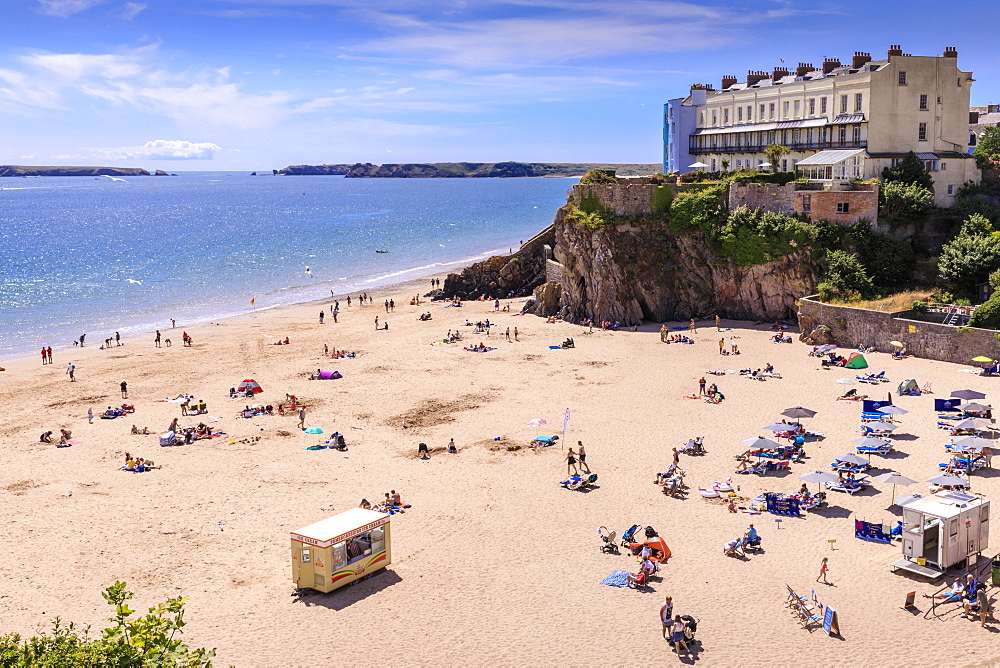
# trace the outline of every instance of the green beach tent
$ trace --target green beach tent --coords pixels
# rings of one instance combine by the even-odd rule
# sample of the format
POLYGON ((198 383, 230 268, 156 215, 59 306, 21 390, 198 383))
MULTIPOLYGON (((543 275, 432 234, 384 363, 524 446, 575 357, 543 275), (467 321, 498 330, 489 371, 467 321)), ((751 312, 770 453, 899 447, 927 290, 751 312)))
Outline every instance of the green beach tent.
POLYGON ((852 353, 845 367, 851 369, 861 369, 868 368, 867 362, 863 355, 859 353, 852 353))

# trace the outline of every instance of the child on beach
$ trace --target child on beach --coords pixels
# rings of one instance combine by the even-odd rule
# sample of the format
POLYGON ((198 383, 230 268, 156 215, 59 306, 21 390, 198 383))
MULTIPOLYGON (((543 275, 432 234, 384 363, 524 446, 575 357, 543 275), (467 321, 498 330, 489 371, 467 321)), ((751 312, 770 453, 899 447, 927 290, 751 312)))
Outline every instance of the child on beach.
POLYGON ((822 577, 822 583, 830 584, 827 579, 828 565, 828 559, 826 556, 822 559, 819 576, 817 577, 816 582, 820 582, 822 577))

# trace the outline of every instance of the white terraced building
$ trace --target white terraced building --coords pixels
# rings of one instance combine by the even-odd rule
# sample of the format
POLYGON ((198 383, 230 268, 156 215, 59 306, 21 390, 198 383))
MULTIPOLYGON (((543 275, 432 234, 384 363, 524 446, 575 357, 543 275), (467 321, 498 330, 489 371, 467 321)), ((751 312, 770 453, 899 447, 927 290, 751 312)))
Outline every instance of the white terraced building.
POLYGON ((948 207, 964 182, 979 182, 980 173, 969 153, 969 108, 972 73, 958 70, 956 49, 948 47, 942 56, 911 56, 894 44, 883 60, 873 61, 869 53, 856 52, 850 66, 828 58, 820 69, 803 62, 793 71, 776 67, 771 72, 749 71, 745 83, 732 76, 722 76, 720 91, 709 85, 694 85, 687 97, 671 100, 665 105, 664 132, 664 172, 721 171, 766 165, 765 147, 770 144, 786 145, 790 150, 774 168, 779 171, 800 171, 812 180, 828 182, 832 187, 849 179, 879 177, 884 167, 893 166, 910 150, 918 155, 934 180, 935 204, 948 207))

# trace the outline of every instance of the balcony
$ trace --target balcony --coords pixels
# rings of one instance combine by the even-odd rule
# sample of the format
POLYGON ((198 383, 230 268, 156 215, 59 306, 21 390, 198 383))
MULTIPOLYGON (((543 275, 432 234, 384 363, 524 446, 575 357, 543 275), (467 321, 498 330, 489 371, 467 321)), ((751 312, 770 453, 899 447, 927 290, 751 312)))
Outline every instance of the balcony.
MULTIPOLYGON (((785 144, 791 152, 806 151, 815 151, 837 149, 867 149, 867 140, 855 140, 837 141, 815 141, 789 142, 785 144)), ((689 145, 689 151, 690 155, 712 154, 763 153, 768 144, 748 144, 740 146, 731 145, 727 146, 698 146, 697 139, 691 138, 689 145)))

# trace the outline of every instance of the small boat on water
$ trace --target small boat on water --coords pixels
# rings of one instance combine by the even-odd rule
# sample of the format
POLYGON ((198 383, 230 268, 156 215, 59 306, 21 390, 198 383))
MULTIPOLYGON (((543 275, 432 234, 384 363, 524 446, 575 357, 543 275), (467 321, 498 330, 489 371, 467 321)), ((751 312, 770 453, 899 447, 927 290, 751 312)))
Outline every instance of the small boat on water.
POLYGON ((377 250, 374 252, 379 253, 387 253, 390 251, 386 250, 377 250))

